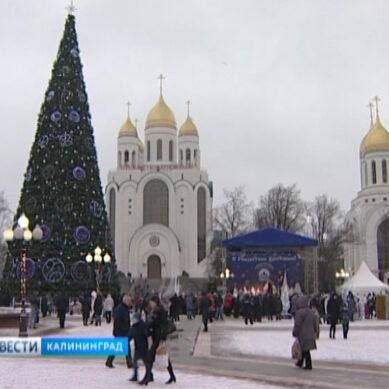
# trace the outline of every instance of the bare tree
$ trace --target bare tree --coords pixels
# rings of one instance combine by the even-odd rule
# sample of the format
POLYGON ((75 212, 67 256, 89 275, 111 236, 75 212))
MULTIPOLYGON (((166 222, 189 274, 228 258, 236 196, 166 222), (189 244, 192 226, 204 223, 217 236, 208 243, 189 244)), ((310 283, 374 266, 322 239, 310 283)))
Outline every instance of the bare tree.
POLYGON ((230 238, 247 231, 252 227, 252 204, 247 201, 247 197, 244 191, 244 186, 239 186, 230 191, 226 189, 223 190, 224 196, 226 200, 224 203, 214 209, 214 220, 216 225, 221 228, 228 238, 230 238))
POLYGON ((300 190, 298 190, 296 184, 286 187, 281 184, 278 184, 269 190, 266 195, 260 197, 259 206, 255 211, 254 216, 254 223, 257 228, 263 228, 272 227, 287 231, 296 232, 300 230, 304 223, 304 203, 300 198, 300 190))
POLYGON ((330 199, 327 195, 320 195, 315 198, 314 202, 306 204, 306 219, 312 230, 312 234, 318 241, 320 246, 324 245, 324 241, 329 239, 338 234, 339 227, 343 219, 343 215, 340 209, 340 206, 338 201, 334 199, 330 199))
POLYGON ((314 202, 307 204, 307 221, 311 228, 312 234, 318 241, 318 254, 320 259, 319 266, 319 281, 320 289, 326 291, 330 291, 334 289, 334 274, 339 268, 343 266, 343 244, 348 237, 348 227, 343 224, 343 213, 337 200, 328 198, 328 195, 320 195, 315 198, 314 202))

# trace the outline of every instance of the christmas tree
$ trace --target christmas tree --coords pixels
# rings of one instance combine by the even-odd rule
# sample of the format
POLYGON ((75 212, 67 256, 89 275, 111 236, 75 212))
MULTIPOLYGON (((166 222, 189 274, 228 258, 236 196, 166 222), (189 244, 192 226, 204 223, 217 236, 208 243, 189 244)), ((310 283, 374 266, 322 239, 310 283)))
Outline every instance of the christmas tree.
MULTIPOLYGON (((31 150, 15 220, 23 213, 29 218, 31 231, 38 224, 43 232, 42 240, 29 243, 27 256, 35 262, 27 263, 28 290, 54 292, 64 289, 69 295, 76 296, 91 289, 99 280, 103 291, 112 286, 114 263, 111 240, 101 184, 90 114, 77 39, 74 14, 69 13, 65 25, 64 32, 38 119, 36 135, 31 150), (102 256, 107 253, 111 256, 111 261, 106 263, 102 261, 100 265, 94 262, 90 265, 86 263, 87 253, 93 253, 98 245, 102 250, 102 256)), ((9 243, 9 253, 4 276, 10 289, 16 292, 20 275, 20 264, 19 260, 22 243, 14 240, 9 243)))

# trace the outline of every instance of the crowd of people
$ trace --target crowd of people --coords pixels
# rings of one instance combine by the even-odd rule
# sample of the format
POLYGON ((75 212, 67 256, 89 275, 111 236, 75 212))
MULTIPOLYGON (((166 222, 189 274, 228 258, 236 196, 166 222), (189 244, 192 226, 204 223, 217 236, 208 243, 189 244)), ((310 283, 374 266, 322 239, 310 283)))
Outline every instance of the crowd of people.
MULTIPOLYGON (((136 306, 133 302, 130 295, 124 294, 120 302, 115 308, 113 312, 113 335, 119 337, 128 337, 129 345, 132 340, 134 344, 134 349, 128 348, 129 351, 126 357, 127 366, 133 369, 133 375, 130 381, 137 382, 141 385, 146 385, 154 380, 152 369, 157 353, 164 349, 164 354, 167 356, 166 367, 169 374, 169 378, 166 384, 170 384, 176 382, 176 377, 173 370, 173 367, 167 352, 166 345, 168 335, 175 330, 175 326, 168 318, 168 314, 159 297, 155 295, 142 299, 142 304, 136 306), (138 382, 138 363, 139 359, 144 363, 146 370, 144 377, 138 382)), ((116 356, 112 355, 107 358, 105 365, 109 368, 114 368, 113 361, 116 356)))
MULTIPOLYGON (((39 296, 36 292, 28 296, 30 308, 29 323, 31 328, 36 328, 41 313, 43 317, 53 314, 57 314, 60 328, 65 328, 66 314, 81 314, 84 326, 92 325, 101 326, 103 319, 109 324, 113 319, 113 335, 119 337, 128 337, 129 352, 126 357, 127 367, 133 369, 133 376, 129 379, 145 386, 154 379, 152 370, 156 355, 166 355, 165 365, 169 374, 168 384, 177 382, 168 353, 168 334, 175 330, 174 322, 178 322, 181 315, 186 315, 187 319, 191 320, 198 315, 202 317, 203 329, 207 333, 209 324, 216 320, 224 320, 225 316, 243 320, 245 325, 259 323, 265 318, 269 321, 278 320, 287 317, 295 319, 292 334, 299 341, 296 366, 309 370, 313 369, 310 351, 316 349, 316 341, 320 335, 320 323, 329 323, 329 339, 336 339, 337 324, 342 324, 343 338, 347 339, 350 322, 360 318, 371 319, 376 317, 376 297, 374 293, 368 293, 362 301, 350 291, 344 298, 335 292, 326 295, 320 294, 311 296, 295 293, 289 296, 288 310, 286 311, 279 292, 271 286, 261 293, 244 289, 227 291, 224 295, 218 291, 179 294, 175 293, 162 295, 135 293, 132 298, 128 293, 114 299, 109 293, 105 295, 96 291, 71 299, 63 293, 53 296, 39 296), (142 361, 146 369, 144 376, 140 381, 138 375, 138 361, 142 361), (134 346, 131 352, 130 341, 134 346)), ((114 355, 109 355, 105 363, 108 368, 113 368, 114 355)))

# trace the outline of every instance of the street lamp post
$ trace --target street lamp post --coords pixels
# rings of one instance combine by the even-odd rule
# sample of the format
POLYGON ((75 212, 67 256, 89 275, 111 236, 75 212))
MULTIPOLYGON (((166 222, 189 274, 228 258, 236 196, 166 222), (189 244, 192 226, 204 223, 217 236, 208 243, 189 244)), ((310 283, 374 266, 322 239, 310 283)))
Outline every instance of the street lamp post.
POLYGON ((26 275, 27 271, 27 244, 32 240, 39 241, 42 239, 43 233, 39 225, 36 225, 32 232, 29 228, 29 219, 24 213, 19 217, 15 229, 6 229, 4 232, 4 239, 8 242, 15 240, 23 242, 23 247, 21 253, 21 266, 20 270, 21 276, 21 284, 20 288, 21 294, 21 309, 19 325, 19 337, 28 337, 27 322, 28 316, 26 312, 27 279, 26 275))
POLYGON ((223 283, 223 288, 225 292, 227 292, 228 280, 229 279, 234 277, 234 274, 230 271, 228 267, 226 267, 225 270, 220 273, 220 278, 222 279, 223 283))
POLYGON ((335 274, 335 276, 337 279, 344 280, 348 278, 349 278, 349 273, 344 271, 343 267, 338 273, 338 270, 335 274))
POLYGON ((88 264, 92 264, 92 262, 98 263, 97 264, 97 269, 95 278, 96 286, 96 290, 98 294, 100 290, 100 276, 101 266, 102 262, 107 263, 111 262, 111 257, 107 251, 103 257, 102 254, 102 250, 98 245, 94 250, 94 254, 93 256, 90 252, 86 255, 85 259, 88 264))
POLYGON ((341 270, 338 272, 337 270, 335 274, 336 279, 340 281, 341 282, 345 282, 350 277, 350 273, 345 271, 342 267, 341 270))

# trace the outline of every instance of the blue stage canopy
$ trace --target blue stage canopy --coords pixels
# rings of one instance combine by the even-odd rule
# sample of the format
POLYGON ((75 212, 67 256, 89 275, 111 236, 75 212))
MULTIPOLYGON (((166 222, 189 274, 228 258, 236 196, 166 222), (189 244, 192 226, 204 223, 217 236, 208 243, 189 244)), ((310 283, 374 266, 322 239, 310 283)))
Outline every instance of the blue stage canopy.
POLYGON ((222 243, 223 247, 230 249, 235 249, 269 247, 316 247, 319 241, 285 231, 272 228, 268 228, 266 229, 258 230, 229 239, 223 240, 222 243))

